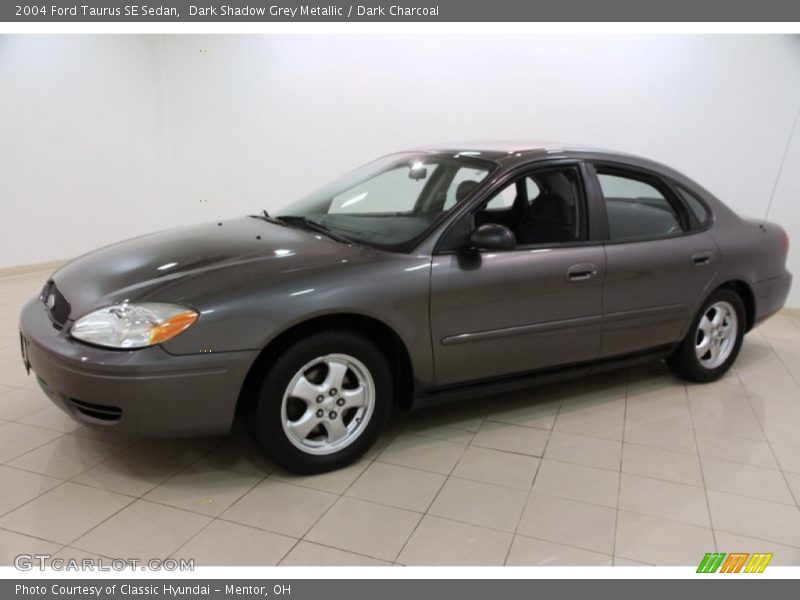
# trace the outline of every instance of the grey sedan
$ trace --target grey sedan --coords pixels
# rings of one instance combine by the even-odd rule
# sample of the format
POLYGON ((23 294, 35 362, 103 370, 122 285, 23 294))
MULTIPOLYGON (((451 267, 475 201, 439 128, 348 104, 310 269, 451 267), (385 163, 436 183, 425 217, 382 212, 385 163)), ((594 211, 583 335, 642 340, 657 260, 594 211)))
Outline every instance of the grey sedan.
POLYGON ((500 145, 411 151, 383 157, 278 211, 156 233, 106 247, 73 260, 57 271, 23 310, 20 324, 23 359, 51 400, 81 423, 142 436, 216 435, 228 431, 236 414, 244 414, 266 454, 289 470, 308 473, 333 469, 353 461, 373 444, 395 408, 405 409, 665 358, 679 376, 698 383, 716 380, 732 366, 747 331, 782 307, 792 280, 785 267, 789 238, 777 224, 740 218, 701 186, 668 167, 636 157, 592 150, 500 145))

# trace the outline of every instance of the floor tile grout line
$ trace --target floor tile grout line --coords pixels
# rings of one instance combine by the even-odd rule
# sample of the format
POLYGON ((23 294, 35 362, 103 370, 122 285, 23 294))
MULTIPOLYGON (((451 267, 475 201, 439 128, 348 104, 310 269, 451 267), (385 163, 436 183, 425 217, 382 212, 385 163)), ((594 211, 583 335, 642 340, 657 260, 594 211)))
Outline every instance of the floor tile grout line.
MULTIPOLYGON (((236 504, 253 489, 262 483, 275 471, 274 467, 257 482, 222 511, 217 517, 189 509, 179 507, 150 499, 144 497, 152 491, 179 473, 183 472, 225 445, 231 441, 231 439, 225 439, 220 443, 202 454, 195 460, 186 465, 168 477, 139 496, 140 500, 173 508, 211 517, 215 519, 236 504)), ((244 474, 230 469, 220 469, 236 474, 244 474)))
MULTIPOLYGON (((794 499, 795 507, 800 509, 800 500, 794 491, 773 447, 772 443, 769 439, 761 421, 756 414, 756 419, 767 441, 767 444, 774 459, 778 465, 781 475, 790 495, 794 499)), ((751 410, 755 414, 752 405, 750 394, 743 382, 739 371, 734 366, 734 372, 742 387, 750 405, 751 410)), ((784 369, 786 368, 784 364, 784 369)))
MULTIPOLYGON (((31 452, 35 451, 68 435, 69 434, 61 434, 56 437, 38 446, 31 448, 0 463, 6 466, 10 466, 8 463, 23 457, 31 452)), ((19 425, 19 424, 12 421, 6 423, 13 423, 19 425)))
MULTIPOLYGON (((126 496, 127 502, 117 510, 97 524, 85 531, 69 542, 65 545, 72 547, 80 539, 104 523, 130 506, 139 500, 130 496, 126 496)), ((70 484, 74 482, 66 482, 70 484)))
POLYGON ((764 334, 764 338, 772 351, 772 352, 777 358, 779 362, 783 368, 792 380, 800 387, 800 382, 792 371, 787 366, 785 362, 780 354, 775 347, 772 342, 766 334, 764 334))
MULTIPOLYGON (((718 545, 714 528, 714 523, 712 513, 710 506, 710 501, 708 497, 708 489, 705 478, 705 468, 702 460, 699 455, 699 442, 696 429, 694 431, 694 415, 690 407, 690 417, 693 427, 693 438, 698 451, 698 458, 704 498, 705 498, 706 509, 710 527, 715 552, 718 551, 718 545)), ((688 386, 684 385, 684 391, 686 396, 686 400, 690 405, 690 400, 688 386)))
MULTIPOLYGON (((257 486, 266 479, 266 476, 260 479, 251 486, 235 501, 227 507, 223 508, 219 515, 206 515, 211 517, 209 521, 197 531, 182 543, 174 550, 168 556, 174 558, 176 554, 190 542, 198 536, 219 519, 217 518, 237 501, 245 496, 257 486)), ((143 497, 139 499, 146 501, 143 497)), ((164 484, 168 479, 163 482, 164 484)), ((291 547, 293 548, 296 543, 291 547)))
MULTIPOLYGON (((126 496, 133 499, 118 510, 89 529, 85 531, 66 545, 70 546, 70 547, 83 537, 87 535, 109 520, 137 502, 146 500, 143 499, 144 494, 134 497, 131 495, 126 496)), ((205 456, 220 446, 222 442, 219 444, 207 450, 202 456, 205 456)), ((82 484, 70 480, 70 482, 76 485, 82 485, 82 484)), ((88 488, 93 486, 84 486, 88 488)), ((176 508, 175 506, 170 508, 176 508)))
MULTIPOLYGON (((2 519, 14 512, 22 508, 28 504, 57 489, 61 487, 65 484, 70 482, 67 480, 61 480, 58 484, 49 489, 26 501, 19 505, 14 507, 7 511, 0 514, 0 519, 2 519)), ((2 528, 1 524, 0 528, 2 528)))
MULTIPOLYGON (((465 446, 466 450, 470 447, 485 449, 524 457, 537 458, 541 459, 543 456, 503 450, 493 447, 475 445, 471 442, 454 442, 437 438, 425 438, 449 443, 451 444, 465 446)), ((397 462, 392 462, 386 459, 381 459, 382 451, 375 459, 376 462, 412 469, 425 473, 450 476, 455 467, 447 473, 426 469, 397 462)), ((456 462, 456 466, 463 456, 464 449, 456 462)), ((521 489, 519 488, 512 488, 509 486, 503 486, 499 484, 491 484, 512 489, 521 489)), ((402 433, 402 435, 413 435, 417 437, 425 437, 414 434, 410 434, 402 433)), ((541 431, 548 431, 548 430, 536 428, 541 431)), ((469 479, 456 476, 456 478, 463 479, 469 479)), ((474 432, 473 439, 476 434, 479 432, 474 432)))
MULTIPOLYGON (((108 491, 114 493, 133 497, 139 499, 169 479, 195 462, 182 466, 176 471, 172 473, 140 495, 136 495, 109 489, 103 486, 90 484, 78 481, 75 479, 100 466, 108 463, 119 457, 123 453, 130 450, 141 442, 145 442, 148 440, 137 440, 124 447, 82 470, 66 480, 73 483, 87 487, 108 491)), ((75 436, 79 439, 93 439, 91 438, 82 438, 82 436, 75 436)), ((209 450, 209 453, 218 447, 217 446, 209 450)), ((102 442, 104 440, 94 440, 102 442)))
MULTIPOLYGON (((340 499, 345 497, 346 492, 353 486, 374 463, 374 458, 370 459, 361 459, 369 461, 369 465, 360 472, 349 485, 345 487, 345 488, 338 497, 323 513, 296 541, 292 546, 281 558, 276 564, 280 565, 299 544, 304 541, 307 543, 316 543, 320 545, 325 545, 305 539, 308 534, 333 507, 338 503, 340 499)), ((341 551, 346 551, 342 549, 329 546, 332 548, 341 551)), ((376 558, 364 554, 363 556, 370 558, 376 558)))
POLYGON ((93 554, 102 558, 109 560, 114 560, 115 557, 108 556, 98 552, 92 552, 68 545, 65 545, 59 552, 70 549, 75 550, 79 552, 84 552, 89 554, 93 554))
MULTIPOLYGON (((625 389, 625 399, 623 411, 623 421, 621 445, 619 464, 618 477, 617 494, 612 543, 612 556, 616 556, 617 546, 617 536, 619 524, 620 503, 622 482, 624 454, 625 446, 625 436, 627 421, 627 413, 629 397, 630 383, 630 368, 625 371, 626 384, 625 389)), ((615 560, 612 557, 612 566, 615 560)))
POLYGON ((70 481, 70 479, 66 479, 51 474, 43 473, 26 468, 21 467, 16 465, 7 464, 3 463, 5 464, 0 464, 0 467, 17 471, 24 473, 57 480, 61 483, 65 483, 70 481))
POLYGON ((759 541, 786 547, 789 548, 800 550, 800 542, 796 545, 790 544, 757 536, 749 535, 723 528, 714 528, 715 531, 732 535, 739 537, 747 538, 759 541))
MULTIPOLYGON (((297 543, 292 549, 303 542, 324 547, 330 549, 345 553, 356 555, 356 556, 388 563, 394 565, 393 561, 360 552, 358 552, 351 550, 346 550, 329 544, 316 541, 312 541, 301 538, 297 540, 297 543)), ((280 565, 288 556, 292 551, 286 553, 277 564, 280 565)), ((290 566, 289 564, 284 566, 290 566)))
MULTIPOLYGON (((719 489, 713 487, 709 488, 703 485, 697 485, 649 476, 630 472, 624 471, 619 474, 636 478, 690 488, 698 490, 703 489, 727 494, 733 496, 761 501, 782 506, 792 506, 792 504, 762 497, 755 496, 719 489)), ((608 472, 616 472, 609 469, 604 469, 597 467, 592 467, 575 463, 566 463, 562 461, 555 461, 552 459, 547 459, 553 462, 558 462, 590 468, 594 468, 608 472)), ((600 504, 569 498, 565 496, 557 496, 553 494, 545 494, 560 497, 597 506, 603 506, 608 507, 608 505, 600 504)), ((772 469, 766 469, 764 470, 776 471, 772 469)), ((751 466, 749 465, 738 465, 741 466, 751 466)), ((737 463, 728 463, 731 464, 739 464, 737 463)))
MULTIPOLYGON (((542 456, 540 457, 535 470, 534 475, 526 495, 526 499, 519 517, 515 526, 513 534, 503 562, 503 566, 507 565, 517 535, 519 535, 519 528, 528 506, 542 463, 544 459, 553 430, 551 427, 548 431, 544 446, 542 450, 542 456)), ((563 404, 559 403, 554 416, 552 425, 555 426, 563 404)))
MULTIPOLYGON (((338 494, 337 499, 333 501, 327 509, 309 526, 299 538, 301 540, 307 541, 311 543, 317 543, 310 540, 306 538, 310 533, 333 508, 333 507, 337 505, 344 496, 344 492, 340 493, 342 494, 338 494)), ((350 487, 348 486, 345 491, 350 487)), ((365 502, 367 501, 361 500, 365 502)))
POLYGON ((514 533, 514 538, 518 537, 535 540, 572 549, 584 551, 614 558, 613 555, 606 552, 603 552, 598 550, 567 543, 563 541, 558 541, 538 536, 521 533, 514 533))
POLYGON ((6 526, 0 526, 0 532, 4 531, 10 533, 27 537, 41 541, 61 546, 56 552, 59 552, 63 550, 68 547, 68 545, 49 539, 27 533, 25 533, 11 529, 6 526))
POLYGON ((403 552, 426 516, 437 517, 429 512, 432 507, 443 490, 451 479, 453 473, 464 456, 471 443, 486 421, 485 415, 482 419, 477 431, 473 432, 469 443, 465 444, 457 460, 456 460, 434 496, 416 523, 396 554, 392 562, 398 561, 403 552))

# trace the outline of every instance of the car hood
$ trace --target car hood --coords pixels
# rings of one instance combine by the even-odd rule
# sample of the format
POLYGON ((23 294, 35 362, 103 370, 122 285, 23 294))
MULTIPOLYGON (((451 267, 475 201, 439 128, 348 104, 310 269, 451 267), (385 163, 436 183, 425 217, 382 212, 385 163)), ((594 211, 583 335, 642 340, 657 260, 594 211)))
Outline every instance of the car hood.
POLYGON ((186 287, 205 288, 214 287, 213 282, 202 282, 224 273, 228 285, 233 271, 243 271, 248 279, 266 277, 284 272, 323 266, 366 251, 361 247, 344 244, 306 230, 271 223, 259 218, 244 217, 235 219, 162 231, 121 242, 86 254, 66 264, 53 275, 52 280, 71 306, 70 315, 72 319, 101 306, 124 301, 184 301, 186 287), (187 280, 201 280, 198 286, 185 286, 187 280), (183 298, 174 297, 170 292, 181 288, 183 298))

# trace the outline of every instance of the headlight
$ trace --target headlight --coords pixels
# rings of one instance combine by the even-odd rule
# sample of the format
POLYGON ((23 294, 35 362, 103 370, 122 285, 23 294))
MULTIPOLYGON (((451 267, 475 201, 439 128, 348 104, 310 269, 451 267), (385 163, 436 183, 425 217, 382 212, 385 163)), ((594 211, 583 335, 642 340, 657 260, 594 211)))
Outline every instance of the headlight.
POLYGON ((82 341, 101 346, 121 349, 146 347, 161 343, 174 337, 192 325, 198 318, 198 312, 184 306, 160 303, 142 303, 138 304, 122 304, 103 308, 83 316, 74 323, 70 332, 73 337, 82 341))

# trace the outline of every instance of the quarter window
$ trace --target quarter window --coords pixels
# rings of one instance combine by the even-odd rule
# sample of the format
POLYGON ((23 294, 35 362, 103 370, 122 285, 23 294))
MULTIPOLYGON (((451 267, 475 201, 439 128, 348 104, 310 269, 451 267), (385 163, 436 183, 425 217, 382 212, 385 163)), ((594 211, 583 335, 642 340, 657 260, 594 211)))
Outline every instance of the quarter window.
POLYGON ((710 220, 710 214, 704 203, 694 194, 678 184, 676 188, 680 196, 701 225, 706 225, 710 220))
POLYGON ((599 172, 598 176, 607 211, 609 230, 609 236, 612 241, 624 241, 676 235, 683 231, 679 217, 666 197, 653 185, 643 180, 628 176, 599 172))

